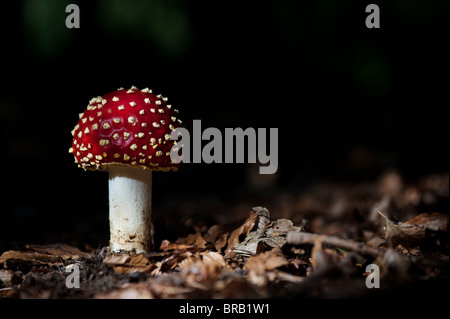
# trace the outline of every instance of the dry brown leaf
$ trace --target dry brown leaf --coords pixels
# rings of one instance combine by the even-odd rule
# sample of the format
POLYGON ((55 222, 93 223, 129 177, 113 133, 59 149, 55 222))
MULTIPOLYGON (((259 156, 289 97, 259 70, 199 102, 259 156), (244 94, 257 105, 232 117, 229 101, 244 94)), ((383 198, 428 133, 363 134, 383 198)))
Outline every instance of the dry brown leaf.
POLYGON ((281 236, 285 236, 290 231, 295 231, 299 232, 301 229, 300 227, 294 226, 292 221, 288 219, 277 219, 266 231, 266 235, 272 237, 281 236))
POLYGON ((196 247, 193 245, 179 244, 171 242, 167 240, 163 240, 161 243, 160 248, 162 250, 165 252, 172 250, 178 250, 182 251, 191 249, 196 247))
POLYGON ((9 287, 19 284, 22 282, 22 277, 19 272, 15 272, 11 270, 4 269, 0 269, 0 285, 3 283, 4 286, 9 287))
POLYGON ((160 275, 162 274, 162 270, 161 270, 163 263, 159 261, 155 263, 155 267, 150 273, 151 276, 155 276, 160 275))
POLYGON ((205 248, 206 246, 206 242, 204 238, 202 236, 200 232, 198 232, 194 234, 189 234, 187 237, 177 240, 177 244, 188 245, 194 245, 200 248, 205 248))
POLYGON ((44 254, 36 252, 28 252, 14 251, 10 250, 12 251, 7 251, 3 253, 0 257, 0 264, 9 263, 19 265, 50 265, 48 264, 62 265, 62 258, 59 256, 44 254))
POLYGON ((222 268, 226 266, 226 263, 222 254, 216 252, 210 251, 206 251, 201 253, 202 259, 205 264, 213 266, 217 268, 222 268))
POLYGON ((432 213, 424 213, 420 214, 409 220, 406 223, 420 227, 423 229, 426 229, 434 231, 441 231, 448 232, 448 226, 449 218, 448 214, 439 213, 437 212, 432 213))
POLYGON ((82 251, 75 247, 63 244, 55 244, 53 245, 47 245, 43 246, 37 245, 26 245, 26 248, 30 251, 5 251, 0 257, 0 264, 5 262, 18 264, 19 265, 61 265, 64 260, 70 259, 77 260, 81 257, 88 258, 90 254, 82 251))
POLYGON ((270 215, 267 209, 260 207, 255 207, 254 210, 258 212, 258 213, 255 223, 258 224, 248 235, 242 242, 232 248, 231 252, 227 253, 225 257, 230 258, 234 257, 234 254, 238 254, 239 256, 246 257, 266 251, 276 247, 282 247, 286 242, 286 234, 291 231, 299 232, 300 228, 293 225, 292 221, 285 219, 280 219, 273 221, 270 219, 270 215))
POLYGON ((230 240, 229 243, 228 250, 225 255, 226 258, 232 258, 236 256, 248 257, 257 253, 260 241, 268 238, 264 238, 265 231, 269 224, 271 223, 269 211, 263 207, 258 206, 253 208, 251 214, 256 213, 255 219, 252 223, 254 226, 250 228, 246 231, 246 236, 244 240, 239 244, 240 236, 237 237, 237 242, 233 243, 233 246, 230 246, 230 240))
POLYGON ((227 244, 227 239, 229 234, 228 232, 221 235, 220 234, 214 245, 215 247, 218 252, 222 252, 221 251, 227 244))
MULTIPOLYGON (((189 287, 185 287, 184 285, 181 285, 177 282, 172 282, 168 280, 166 281, 161 280, 157 280, 150 278, 145 282, 149 288, 149 289, 153 296, 163 299, 172 298, 180 298, 185 297, 186 294, 192 292, 193 288, 189 287)), ((163 276, 155 278, 165 278, 163 276)))
POLYGON ((40 253, 49 255, 58 256, 65 260, 70 259, 77 260, 81 257, 88 258, 92 255, 88 252, 84 252, 77 248, 66 244, 52 244, 50 245, 26 245, 26 248, 34 251, 40 253))
POLYGON ((392 221, 380 211, 377 212, 386 220, 386 237, 390 237, 390 238, 408 241, 408 240, 415 241, 427 238, 429 232, 448 232, 448 226, 449 216, 446 214, 434 212, 435 213, 423 213, 416 216, 405 222, 396 223, 392 221))
POLYGON ((262 241, 267 245, 274 248, 277 247, 282 247, 286 242, 286 236, 289 231, 294 231, 299 232, 301 227, 294 226, 292 221, 287 219, 278 219, 271 224, 265 231, 264 235, 265 235, 262 241))
POLYGON ((222 226, 217 224, 210 227, 203 236, 203 237, 207 243, 214 243, 218 238, 221 234, 222 230, 222 226))
POLYGON ((267 252, 252 256, 248 259, 243 268, 249 271, 249 280, 254 284, 260 286, 264 286, 267 284, 267 280, 266 271, 270 271, 285 265, 289 265, 289 262, 284 255, 280 248, 273 248, 272 250, 267 252))
POLYGON ((0 298, 8 298, 13 296, 15 292, 16 291, 12 288, 6 287, 8 288, 0 288, 0 298))
POLYGON ((147 258, 142 255, 131 256, 129 255, 120 255, 118 256, 111 256, 103 258, 103 263, 109 266, 113 267, 114 271, 122 274, 134 272, 150 272, 154 267, 147 258))
POLYGON ((249 216, 240 227, 234 230, 230 235, 227 243, 227 247, 225 251, 225 254, 231 251, 231 249, 238 245, 240 241, 239 238, 242 234, 243 235, 247 236, 250 232, 254 226, 258 214, 254 211, 252 211, 249 216))
POLYGON ((107 292, 102 292, 98 294, 93 298, 98 299, 152 299, 154 298, 152 294, 148 288, 144 283, 137 283, 133 284, 127 283, 120 288, 107 292))
POLYGON ((181 276, 185 279, 187 284, 191 287, 198 289, 205 290, 209 288, 209 283, 215 279, 218 275, 218 273, 215 268, 215 267, 208 265, 203 262, 198 260, 187 267, 182 269, 181 276))
POLYGON ((191 266, 194 263, 200 260, 200 256, 198 253, 194 254, 188 252, 183 254, 183 259, 180 261, 179 261, 177 266, 181 269, 187 268, 191 266))
POLYGON ((252 256, 248 259, 244 266, 244 269, 255 272, 261 274, 267 270, 270 271, 285 265, 289 265, 289 262, 284 255, 280 248, 273 248, 272 250, 267 252, 252 256))
POLYGON ((173 243, 167 240, 163 240, 161 244, 160 249, 164 251, 164 258, 161 265, 157 266, 156 273, 165 272, 175 269, 178 266, 182 267, 186 267, 200 258, 198 252, 206 250, 206 243, 199 232, 188 236, 178 241, 181 242, 196 243, 198 244, 191 244, 191 245, 180 243, 173 243))
POLYGON ((216 279, 222 270, 226 265, 224 258, 220 253, 209 251, 205 251, 203 252, 198 252, 181 261, 178 265, 181 270, 183 276, 191 287, 201 289, 208 289, 208 285, 212 280, 216 279))

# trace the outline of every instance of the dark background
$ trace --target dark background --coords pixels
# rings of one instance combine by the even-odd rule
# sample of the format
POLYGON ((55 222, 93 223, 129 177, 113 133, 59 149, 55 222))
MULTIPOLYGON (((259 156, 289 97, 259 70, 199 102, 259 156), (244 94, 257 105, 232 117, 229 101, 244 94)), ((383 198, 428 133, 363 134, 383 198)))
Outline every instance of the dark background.
POLYGON ((206 219, 226 221, 227 206, 239 200, 243 206, 243 217, 255 205, 271 206, 270 197, 282 193, 298 194, 310 185, 322 180, 350 183, 374 179, 387 169, 396 169, 406 181, 426 174, 448 172, 448 69, 448 23, 449 5, 447 1, 376 1, 381 10, 381 29, 367 29, 365 25, 367 1, 201 1, 92 1, 28 0, 2 5, 0 115, 2 184, 0 216, 0 252, 21 243, 51 243, 60 241, 75 244, 106 245, 108 240, 107 174, 80 170, 68 152, 72 138, 70 132, 91 98, 124 87, 149 88, 168 97, 189 129, 193 119, 202 119, 202 128, 217 127, 223 131, 225 127, 279 127, 279 169, 275 177, 258 178, 254 173, 257 167, 240 164, 184 164, 177 173, 155 173, 153 187, 154 219, 159 221, 160 236, 165 236, 163 225, 180 225, 180 219, 195 215, 206 219), (80 7, 81 29, 66 29, 66 6, 74 2, 80 7))

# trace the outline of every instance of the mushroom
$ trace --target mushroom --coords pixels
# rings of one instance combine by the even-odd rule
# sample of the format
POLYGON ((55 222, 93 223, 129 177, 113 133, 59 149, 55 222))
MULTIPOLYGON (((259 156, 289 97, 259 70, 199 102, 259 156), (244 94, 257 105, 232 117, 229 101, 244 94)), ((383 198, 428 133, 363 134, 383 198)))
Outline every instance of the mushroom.
POLYGON ((128 90, 121 88, 105 95, 92 98, 84 112, 79 114, 79 119, 73 131, 72 147, 68 151, 74 154, 75 162, 85 170, 106 170, 109 175, 109 210, 110 232, 110 247, 113 252, 134 250, 138 253, 151 251, 153 247, 153 230, 151 216, 152 171, 176 171, 180 165, 172 162, 170 156, 170 151, 175 142, 169 138, 173 130, 180 126, 181 122, 178 118, 178 111, 167 104, 167 98, 154 94, 148 88, 140 90, 133 86, 128 90))

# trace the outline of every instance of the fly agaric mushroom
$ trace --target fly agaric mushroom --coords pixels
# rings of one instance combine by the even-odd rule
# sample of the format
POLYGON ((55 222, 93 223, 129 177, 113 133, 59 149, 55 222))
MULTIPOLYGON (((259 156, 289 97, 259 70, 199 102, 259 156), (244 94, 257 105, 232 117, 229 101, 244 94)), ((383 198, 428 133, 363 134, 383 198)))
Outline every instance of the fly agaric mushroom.
POLYGON ((116 91, 91 99, 85 111, 79 114, 79 120, 72 131, 73 139, 69 152, 74 154, 75 160, 78 166, 86 170, 106 170, 109 174, 109 209, 110 231, 110 247, 112 251, 117 252, 121 250, 141 252, 149 252, 153 245, 153 232, 151 216, 152 171, 176 171, 180 165, 172 162, 170 156, 170 151, 175 142, 169 138, 173 130, 180 126, 181 122, 178 118, 178 111, 167 104, 167 98, 154 94, 148 88, 140 90, 133 86, 128 91, 121 88, 116 91))

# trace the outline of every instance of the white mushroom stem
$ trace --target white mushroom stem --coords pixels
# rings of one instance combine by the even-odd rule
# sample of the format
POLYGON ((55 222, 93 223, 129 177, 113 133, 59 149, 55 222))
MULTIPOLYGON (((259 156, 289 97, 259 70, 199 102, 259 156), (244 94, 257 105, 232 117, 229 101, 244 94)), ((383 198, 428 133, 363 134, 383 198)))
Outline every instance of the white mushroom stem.
POLYGON ((152 171, 138 168, 122 167, 109 167, 109 201, 110 239, 110 247, 112 251, 117 252, 121 250, 131 251, 134 249, 137 253, 150 252, 153 245, 153 230, 151 216, 152 171))

